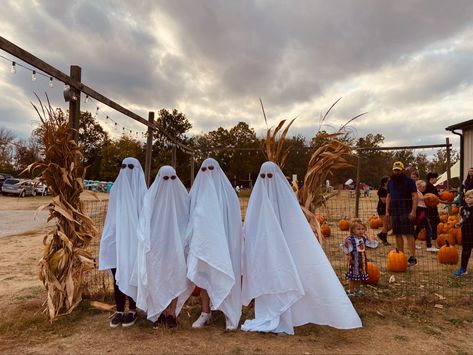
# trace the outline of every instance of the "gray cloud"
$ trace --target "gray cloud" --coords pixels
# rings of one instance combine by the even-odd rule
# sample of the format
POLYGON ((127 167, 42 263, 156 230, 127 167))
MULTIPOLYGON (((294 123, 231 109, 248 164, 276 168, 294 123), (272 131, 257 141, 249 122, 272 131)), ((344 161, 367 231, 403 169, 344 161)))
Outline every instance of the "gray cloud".
MULTIPOLYGON (((145 117, 147 110, 180 107, 193 122, 195 132, 230 126, 243 119, 260 131, 264 127, 258 97, 262 97, 272 124, 278 119, 300 116, 293 127, 294 134, 312 135, 320 117, 335 99, 344 96, 326 123, 336 128, 358 113, 369 111, 367 116, 353 123, 357 134, 362 135, 371 130, 383 133, 387 142, 432 141, 444 136, 445 116, 453 113, 445 102, 446 98, 453 98, 458 120, 472 110, 471 98, 462 100, 463 95, 472 91, 471 56, 473 49, 473 2, 465 0, 446 2, 442 0, 398 2, 368 0, 358 1, 339 0, 333 2, 308 0, 288 1, 192 1, 49 1, 32 3, 28 1, 11 0, 2 3, 4 9, 0 15, 0 30, 3 36, 67 73, 71 64, 79 64, 83 70, 83 82, 126 107, 132 107, 145 117), (426 129, 420 138, 412 122, 412 116, 426 129)), ((20 88, 16 94, 29 99, 39 86, 39 80, 33 86, 27 75, 21 78, 19 69, 14 83, 20 88)), ((22 117, 29 109, 29 101, 25 100, 25 107, 17 108, 0 103, 0 124, 8 122, 6 117, 22 117)), ((60 83, 51 92, 52 101, 62 103, 60 83)), ((0 80, 12 80, 6 70, 0 72, 0 80)), ((20 129, 28 132, 28 124, 22 124, 20 129)))

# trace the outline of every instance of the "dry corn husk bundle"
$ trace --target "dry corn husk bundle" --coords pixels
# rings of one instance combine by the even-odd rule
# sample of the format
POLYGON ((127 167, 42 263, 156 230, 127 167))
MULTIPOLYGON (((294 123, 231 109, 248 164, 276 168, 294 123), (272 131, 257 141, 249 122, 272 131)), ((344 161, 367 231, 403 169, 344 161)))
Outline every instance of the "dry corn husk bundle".
POLYGON ((332 134, 323 134, 324 142, 321 146, 315 148, 315 150, 312 154, 308 164, 308 168, 305 176, 303 188, 299 190, 298 194, 299 202, 307 209, 313 212, 325 202, 323 194, 323 186, 328 176, 333 174, 333 171, 343 168, 351 166, 344 157, 351 153, 351 147, 347 144, 337 139, 342 133, 336 133, 332 134))
POLYGON ((71 313, 81 301, 85 274, 95 266, 92 256, 86 249, 92 238, 97 238, 97 231, 92 220, 84 212, 84 207, 80 199, 80 195, 83 190, 83 180, 85 173, 85 169, 81 168, 82 156, 80 148, 75 141, 71 139, 72 130, 68 125, 68 121, 56 114, 48 101, 48 106, 44 107, 39 99, 41 111, 33 104, 42 123, 39 132, 44 145, 44 160, 30 165, 26 170, 42 169, 41 179, 47 186, 53 196, 52 203, 39 208, 49 207, 49 220, 56 219, 55 230, 44 237, 44 253, 39 262, 39 277, 47 290, 47 310, 51 321, 62 315, 71 313))
POLYGON ((281 170, 284 168, 285 162, 291 148, 290 146, 284 148, 285 139, 289 129, 292 124, 296 118, 294 118, 288 123, 278 139, 278 134, 280 130, 285 126, 286 120, 280 121, 276 128, 272 132, 272 128, 268 128, 267 131, 266 139, 263 140, 263 152, 267 160, 272 161, 280 166, 281 170))

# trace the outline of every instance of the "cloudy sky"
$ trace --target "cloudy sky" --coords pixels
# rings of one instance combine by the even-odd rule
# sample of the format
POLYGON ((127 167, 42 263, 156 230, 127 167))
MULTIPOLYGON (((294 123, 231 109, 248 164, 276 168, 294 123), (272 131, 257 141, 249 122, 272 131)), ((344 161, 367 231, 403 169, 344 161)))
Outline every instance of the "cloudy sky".
MULTIPOLYGON (((261 135, 265 126, 258 97, 263 100, 270 125, 276 124, 280 119, 298 117, 290 132, 310 137, 319 129, 320 117, 337 98, 342 97, 322 127, 329 130, 337 129, 351 117, 363 112, 369 113, 351 124, 355 138, 380 132, 385 138, 384 146, 444 143, 447 136, 458 147, 458 137, 444 130, 446 126, 473 119, 473 1, 415 0, 392 1, 374 0, 292 0, 244 0, 190 0, 148 1, 60 0, 40 1, 2 0, 0 16, 0 35, 67 74, 72 63, 81 66, 83 83, 143 117, 162 108, 176 108, 187 115, 193 125, 192 134, 232 125, 245 120, 261 135)), ((37 120, 31 105, 36 91, 42 97, 47 92, 54 106, 68 108, 62 97, 63 85, 55 80, 53 88, 48 88, 48 79, 40 75, 33 83, 30 71, 18 66, 15 76, 10 72, 11 60, 20 61, 0 49, 0 85, 0 126, 7 127, 20 137, 28 137, 37 120)), ((97 118, 115 136, 122 133, 123 127, 137 131, 145 131, 144 127, 100 103, 97 118)), ((82 109, 95 113, 97 104, 82 99, 82 109)))

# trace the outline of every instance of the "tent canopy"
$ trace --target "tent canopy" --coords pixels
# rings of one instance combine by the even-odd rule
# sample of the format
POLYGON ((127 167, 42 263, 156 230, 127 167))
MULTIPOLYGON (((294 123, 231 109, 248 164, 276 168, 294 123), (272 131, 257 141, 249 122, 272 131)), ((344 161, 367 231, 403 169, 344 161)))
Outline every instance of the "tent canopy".
MULTIPOLYGON (((460 177, 460 160, 458 160, 454 165, 450 167, 450 176, 451 178, 460 177)), ((447 180, 447 171, 441 175, 439 176, 437 181, 435 184, 436 186, 441 184, 447 180)))

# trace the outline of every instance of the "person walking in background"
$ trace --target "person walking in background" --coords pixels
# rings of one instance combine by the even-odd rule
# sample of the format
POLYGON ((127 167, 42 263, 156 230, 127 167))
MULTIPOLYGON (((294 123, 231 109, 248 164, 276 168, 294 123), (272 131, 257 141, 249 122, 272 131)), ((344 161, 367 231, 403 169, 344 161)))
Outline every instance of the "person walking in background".
MULTIPOLYGON (((437 206, 433 207, 427 207, 427 216, 429 220, 432 230, 432 240, 437 240, 437 227, 440 222, 440 219, 437 206)), ((434 185, 436 182, 438 177, 438 173, 434 172, 429 172, 426 177, 427 181, 426 182, 426 187, 424 193, 424 195, 428 193, 432 193, 439 198, 439 202, 445 203, 445 201, 440 200, 438 190, 434 185)))
POLYGON ((473 190, 473 167, 470 167, 468 170, 468 174, 464 182, 463 187, 463 191, 467 192, 465 191, 473 190))
POLYGON ((378 197, 377 212, 379 216, 383 221, 382 231, 376 235, 382 241, 384 246, 388 246, 391 244, 387 240, 387 235, 389 228, 390 224, 390 220, 386 215, 386 205, 387 189, 387 185, 389 180, 389 176, 384 176, 381 180, 380 186, 377 192, 378 197))
POLYGON ((396 246, 400 251, 404 251, 404 243, 403 236, 405 236, 410 252, 410 256, 408 260, 408 265, 413 266, 417 264, 417 260, 415 256, 414 221, 416 216, 417 198, 417 189, 414 181, 403 173, 404 165, 400 160, 393 163, 393 174, 390 179, 387 186, 386 211, 386 216, 390 217, 392 227, 396 240, 396 246))
POLYGON ((462 243, 461 264, 460 268, 455 272, 455 276, 459 277, 463 275, 467 274, 467 268, 469 260, 473 246, 473 188, 465 192, 464 196, 464 200, 465 204, 461 208, 460 214, 461 218, 460 222, 455 225, 457 228, 461 226, 462 236, 462 243))
POLYGON ((366 227, 359 218, 352 221, 350 229, 350 235, 346 237, 343 243, 340 243, 340 247, 344 253, 348 255, 348 270, 344 276, 349 280, 349 287, 348 296, 354 296, 363 292, 360 287, 362 281, 368 281, 368 269, 366 253, 366 247, 376 248, 378 244, 377 240, 372 240, 366 237, 366 227))
POLYGON ((419 172, 416 170, 412 170, 410 174, 411 179, 415 182, 417 182, 420 178, 419 172))
POLYGON ((109 324, 113 328, 120 326, 127 327, 132 325, 137 321, 136 306, 137 286, 130 281, 137 255, 137 227, 144 196, 147 190, 144 174, 138 159, 127 157, 122 162, 120 172, 111 189, 107 213, 100 242, 99 259, 99 270, 111 270, 114 280, 114 292, 116 307, 116 312, 109 324), (128 297, 129 312, 125 315, 125 304, 128 297))
POLYGON ((426 239, 427 251, 436 252, 439 250, 432 246, 432 227, 428 218, 427 217, 427 208, 424 201, 424 194, 426 187, 426 182, 422 180, 417 180, 416 184, 418 196, 418 202, 416 212, 416 226, 414 236, 415 240, 417 240, 419 234, 422 229, 426 229, 426 239))

